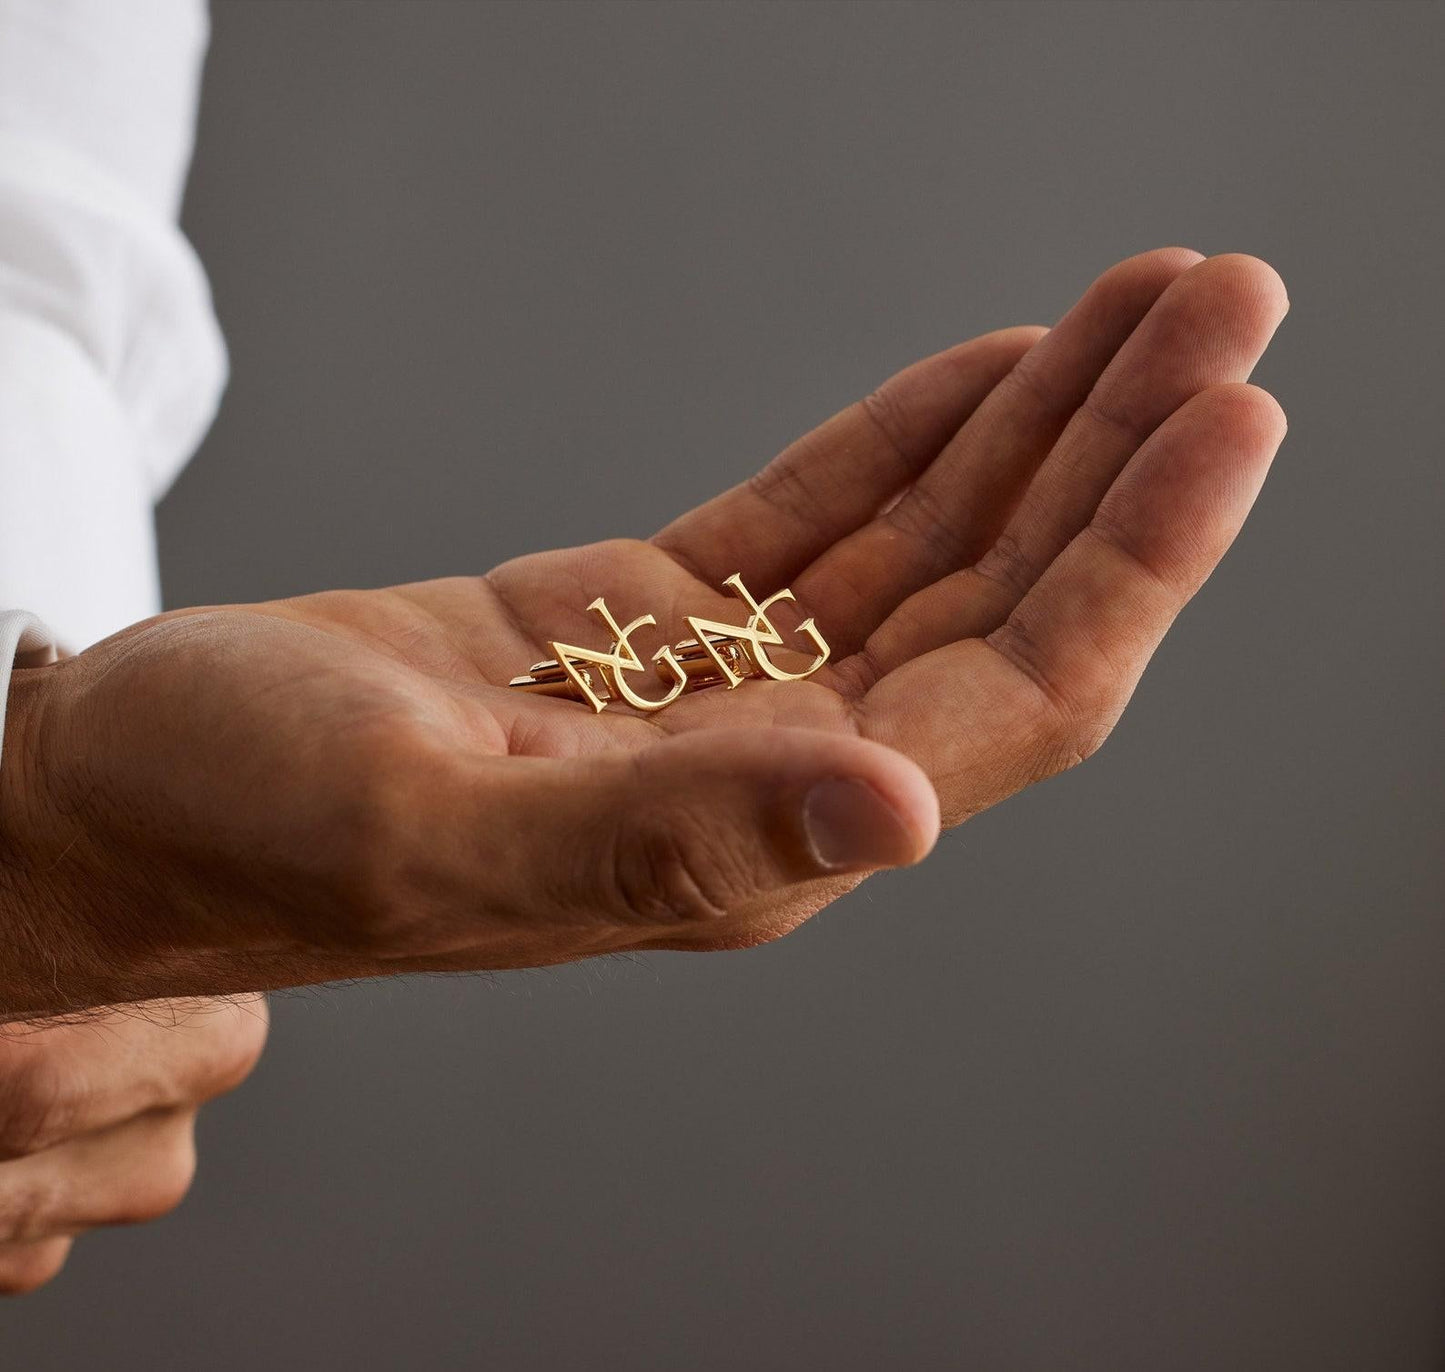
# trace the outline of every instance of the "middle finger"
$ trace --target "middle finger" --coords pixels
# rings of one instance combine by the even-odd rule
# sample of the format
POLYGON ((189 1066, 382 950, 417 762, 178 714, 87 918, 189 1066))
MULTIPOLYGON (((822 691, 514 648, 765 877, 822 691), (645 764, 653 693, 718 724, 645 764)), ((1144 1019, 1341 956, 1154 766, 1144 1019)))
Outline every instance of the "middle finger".
POLYGON ((1023 487, 1113 357, 1169 284, 1202 258, 1198 253, 1171 247, 1128 259, 1103 274, 1050 333, 1034 346, 976 410, 933 463, 892 507, 831 549, 793 582, 800 601, 822 621, 835 625, 834 652, 840 658, 859 648, 870 632, 908 596, 978 557, 997 534, 1023 487))

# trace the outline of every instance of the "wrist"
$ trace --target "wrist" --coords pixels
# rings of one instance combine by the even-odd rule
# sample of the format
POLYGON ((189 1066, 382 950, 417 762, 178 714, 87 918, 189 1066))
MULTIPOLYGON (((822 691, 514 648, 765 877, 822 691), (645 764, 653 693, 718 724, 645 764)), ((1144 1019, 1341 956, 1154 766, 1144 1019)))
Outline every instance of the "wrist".
POLYGON ((68 685, 69 663, 16 668, 10 678, 0 756, 0 955, 0 1021, 60 1013, 100 1003, 94 988, 114 973, 115 950, 105 949, 89 913, 94 903, 67 889, 78 865, 67 860, 84 838, 75 805, 65 802, 66 783, 74 774, 74 742, 67 737, 63 699, 68 685))

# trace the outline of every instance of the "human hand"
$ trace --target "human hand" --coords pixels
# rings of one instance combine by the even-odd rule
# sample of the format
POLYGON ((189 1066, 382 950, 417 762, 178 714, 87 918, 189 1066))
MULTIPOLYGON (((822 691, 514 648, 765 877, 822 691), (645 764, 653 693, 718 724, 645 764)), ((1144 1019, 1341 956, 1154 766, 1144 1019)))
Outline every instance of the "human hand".
POLYGON ((194 1123, 200 1104, 237 1086, 253 1068, 266 1037, 267 1017, 264 999, 246 997, 216 1002, 164 1003, 118 1007, 71 1022, 0 1025, 0 1295, 28 1293, 52 1279, 62 1268, 76 1236, 94 1227, 148 1222, 178 1206, 189 1187, 195 1166, 194 1123))
POLYGON ((1108 271, 1056 328, 991 334, 914 365, 795 444, 757 477, 684 516, 655 537, 526 556, 481 577, 162 615, 57 666, 17 675, 1 802, 22 919, 71 931, 53 974, 11 980, 11 1006, 54 1009, 54 987, 79 1004, 407 971, 535 965, 627 949, 740 947, 782 934, 874 869, 921 859, 938 831, 1091 754, 1112 727, 1160 637, 1235 537, 1285 429, 1278 405, 1243 383, 1287 308, 1279 278, 1258 260, 1160 250, 1108 271), (584 605, 603 594, 621 619, 655 613, 660 628, 638 651, 684 635, 684 614, 742 618, 719 584, 736 570, 759 596, 788 584, 834 646, 833 661, 807 681, 699 691, 652 715, 518 693, 504 685, 552 640, 598 641, 584 605))

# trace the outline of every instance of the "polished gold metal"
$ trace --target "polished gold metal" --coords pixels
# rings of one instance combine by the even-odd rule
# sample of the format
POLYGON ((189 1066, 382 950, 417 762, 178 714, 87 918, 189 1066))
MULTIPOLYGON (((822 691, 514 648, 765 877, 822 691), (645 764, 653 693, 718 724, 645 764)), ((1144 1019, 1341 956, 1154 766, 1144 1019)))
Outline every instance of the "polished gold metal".
POLYGON ((548 643, 555 657, 533 665, 528 674, 511 679, 509 686, 535 693, 581 699, 600 714, 610 699, 621 700, 644 711, 659 710, 677 698, 687 687, 690 679, 669 646, 661 647, 651 658, 657 673, 665 679, 672 677, 672 686, 664 697, 653 699, 638 693, 623 673, 647 670, 629 638, 640 627, 656 624, 655 616, 647 615, 636 618, 624 627, 619 625, 601 596, 587 606, 587 611, 598 614, 613 635, 613 647, 608 653, 554 641, 548 643))
POLYGON ((746 676, 754 676, 758 674, 734 635, 711 632, 706 635, 706 646, 696 638, 684 639, 673 645, 674 654, 689 679, 689 690, 701 689, 708 686, 724 684, 727 679, 713 654, 720 656, 734 672, 746 676))
POLYGON ((785 640, 766 613, 776 603, 796 597, 786 588, 758 603, 736 573, 722 583, 743 601, 751 613, 744 627, 688 615, 685 620, 695 636, 658 650, 650 658, 657 676, 672 683, 664 696, 650 699, 635 690, 625 674, 646 669, 629 638, 639 628, 657 623, 652 615, 641 616, 624 627, 619 625, 600 596, 586 608, 600 617, 613 635, 613 647, 607 653, 554 641, 548 643, 556 657, 533 664, 527 674, 512 678, 508 685, 528 692, 583 701, 600 713, 612 699, 622 701, 644 711, 658 710, 673 702, 684 692, 722 684, 731 690, 750 677, 784 681, 802 680, 816 672, 830 657, 830 648, 810 616, 799 624, 797 632, 811 642, 817 655, 802 671, 787 671, 772 660, 767 648, 784 646, 785 640))
POLYGON ((777 681, 802 680, 816 672, 828 659, 831 651, 811 616, 799 623, 797 632, 809 640, 817 651, 815 659, 802 671, 788 672, 772 661, 767 651, 768 646, 782 646, 785 641, 766 614, 770 607, 783 600, 795 601, 794 593, 787 587, 759 603, 745 587, 740 575, 735 573, 724 582, 748 607, 751 613, 748 624, 741 627, 694 616, 686 616, 686 622, 695 635, 694 639, 678 645, 680 650, 686 647, 701 648, 715 667, 715 682, 702 682, 698 684, 725 684, 728 689, 735 689, 748 676, 759 675, 777 681))
MULTIPOLYGON (((560 697, 579 701, 583 699, 581 692, 556 660, 545 660, 532 665, 528 673, 514 677, 508 683, 509 687, 526 691, 530 693, 560 697)), ((599 682, 593 683, 589 672, 589 685, 604 692, 607 688, 599 682)))

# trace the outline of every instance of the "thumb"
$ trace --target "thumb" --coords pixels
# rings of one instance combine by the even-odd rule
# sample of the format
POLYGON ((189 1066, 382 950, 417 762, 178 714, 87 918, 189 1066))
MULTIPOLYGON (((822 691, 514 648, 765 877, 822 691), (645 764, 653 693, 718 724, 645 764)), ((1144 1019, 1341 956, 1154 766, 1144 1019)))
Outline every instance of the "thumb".
POLYGON ((931 783, 914 761, 880 744, 815 730, 779 728, 755 730, 705 730, 675 736, 632 753, 617 752, 570 760, 510 759, 498 764, 505 829, 503 869, 517 893, 532 893, 517 904, 536 913, 539 898, 556 914, 590 914, 633 931, 655 929, 661 937, 681 924, 716 921, 771 893, 815 878, 912 864, 927 855, 939 835, 939 806, 931 783))

